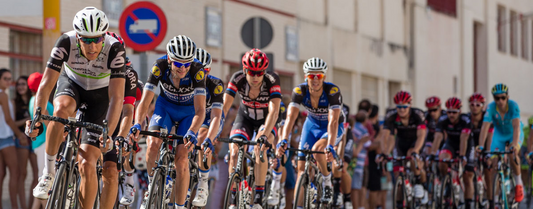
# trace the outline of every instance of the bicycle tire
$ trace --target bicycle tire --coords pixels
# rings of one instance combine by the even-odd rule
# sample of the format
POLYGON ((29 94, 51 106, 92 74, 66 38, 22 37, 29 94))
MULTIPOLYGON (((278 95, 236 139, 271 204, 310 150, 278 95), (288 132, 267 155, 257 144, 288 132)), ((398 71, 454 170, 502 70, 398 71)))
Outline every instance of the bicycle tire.
POLYGON ((323 194, 322 195, 323 190, 322 185, 323 179, 322 174, 318 173, 316 175, 315 173, 314 184, 317 190, 317 194, 316 207, 314 208, 326 208, 323 206, 327 206, 329 204, 325 203, 322 203, 322 199, 321 201, 323 194))
POLYGON ((145 208, 163 209, 166 205, 163 200, 163 195, 164 187, 165 183, 163 177, 162 179, 163 174, 161 172, 163 171, 159 168, 156 168, 154 172, 153 179, 151 184, 149 187, 149 195, 147 199, 145 208))
POLYGON ((451 177, 449 174, 445 176, 444 181, 442 181, 441 193, 440 204, 441 206, 442 204, 442 208, 453 208, 455 204, 455 194, 453 185, 451 177))
POLYGON ((100 198, 102 190, 103 185, 102 178, 102 165, 100 159, 97 162, 97 180, 98 184, 96 197, 95 199, 95 203, 93 207, 93 209, 100 209, 101 202, 101 198, 100 198))
POLYGON ((73 202, 74 203, 70 204, 70 207, 66 206, 70 209, 77 209, 80 207, 79 204, 79 198, 78 200, 79 194, 79 190, 81 182, 81 178, 77 165, 76 165, 72 173, 71 179, 70 177, 69 180, 69 184, 67 184, 70 188, 70 184, 73 183, 74 193, 73 198, 73 202))
POLYGON ((436 195, 435 188, 435 175, 432 173, 428 172, 427 177, 427 184, 426 188, 428 189, 428 198, 429 202, 427 204, 426 208, 430 209, 434 209, 436 208, 435 193, 436 195))
POLYGON ((49 209, 64 208, 64 204, 63 193, 65 193, 66 188, 64 185, 68 174, 66 171, 67 164, 65 162, 60 165, 60 166, 57 172, 56 171, 55 179, 54 183, 52 187, 52 192, 48 199, 46 206, 46 209, 49 209))
POLYGON ((392 204, 393 208, 398 208, 397 202, 399 202, 398 197, 399 196, 403 197, 401 209, 402 208, 408 208, 409 206, 409 202, 407 196, 407 192, 405 191, 404 176, 402 175, 398 175, 397 179, 396 177, 396 182, 394 187, 393 190, 392 204), (400 196, 399 190, 400 191, 402 192, 400 196))
POLYGON ((303 174, 299 179, 296 185, 297 185, 296 190, 296 197, 293 204, 293 209, 298 209, 298 204, 300 196, 303 196, 303 208, 306 209, 310 208, 310 205, 309 205, 311 201, 309 198, 310 197, 309 190, 309 178, 307 174, 303 174))
POLYGON ((235 184, 235 187, 237 191, 235 194, 235 201, 237 205, 240 198, 240 182, 242 182, 238 173, 232 173, 228 181, 227 187, 225 191, 224 203, 223 207, 224 209, 228 209, 230 205, 231 200, 230 202, 231 195, 233 188, 233 184, 235 184))
POLYGON ((483 196, 480 193, 481 190, 483 190, 483 188, 480 188, 478 184, 477 183, 479 177, 477 173, 478 172, 474 172, 473 182, 474 186, 474 208, 476 209, 480 209, 482 205, 483 200, 483 196))
POLYGON ((190 181, 189 185, 189 189, 191 189, 191 194, 190 196, 186 198, 186 208, 190 209, 195 208, 197 207, 192 204, 195 196, 198 183, 198 179, 196 178, 191 178, 190 181))

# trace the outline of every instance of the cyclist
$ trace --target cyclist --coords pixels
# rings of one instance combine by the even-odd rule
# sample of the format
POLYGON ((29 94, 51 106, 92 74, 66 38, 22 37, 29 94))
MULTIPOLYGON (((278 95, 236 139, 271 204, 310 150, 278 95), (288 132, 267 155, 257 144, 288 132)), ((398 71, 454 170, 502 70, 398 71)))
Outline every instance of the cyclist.
MULTIPOLYGON (((269 60, 265 53, 255 48, 244 54, 242 59, 243 71, 234 73, 225 92, 223 109, 224 115, 228 112, 234 100, 236 94, 239 93, 242 101, 229 138, 239 138, 251 141, 255 131, 256 133, 256 139, 267 139, 269 143, 273 143, 277 131, 275 125, 279 122, 278 118, 281 100, 280 80, 277 74, 265 71, 269 64, 269 60)), ((268 166, 268 160, 262 163, 257 156, 256 160, 256 185, 253 209, 263 208, 261 206, 263 197, 265 180, 268 166)), ((229 175, 233 172, 237 162, 238 146, 233 143, 230 147, 229 175)), ((266 151, 266 146, 254 146, 255 155, 259 156, 259 151, 266 151)), ((235 193, 232 193, 231 208, 235 207, 235 193)))
MULTIPOLYGON (((469 98, 470 107, 470 112, 468 115, 471 121, 472 128, 471 129, 474 143, 474 147, 479 147, 479 137, 483 122, 484 111, 485 103, 485 99, 483 95, 479 93, 473 93, 469 98)), ((490 178, 490 170, 488 169, 484 169, 485 183, 487 186, 487 191, 492 191, 492 178, 490 178)), ((492 126, 489 128, 487 140, 482 146, 486 146, 486 145, 491 143, 493 132, 493 128, 492 126)), ((490 204, 490 208, 494 208, 494 203, 492 200, 492 193, 487 192, 487 198, 490 204)), ((489 168, 488 167, 484 162, 484 168, 489 168)))
MULTIPOLYGON (((175 166, 176 172, 176 178, 181 181, 174 188, 176 199, 176 204, 178 208, 184 208, 185 201, 187 194, 190 177, 189 168, 188 154, 197 142, 197 133, 205 119, 206 95, 205 73, 202 63, 195 59, 196 47, 195 43, 188 37, 183 35, 179 35, 171 39, 167 45, 167 54, 157 59, 153 65, 152 70, 144 88, 141 101, 135 113, 135 125, 131 127, 141 131, 141 124, 144 120, 147 109, 155 94, 154 92, 160 83, 160 94, 157 99, 154 112, 150 122, 149 130, 156 131, 163 129, 171 130, 175 122, 180 124, 175 134, 184 136, 184 140, 179 142, 176 148, 175 166)), ((153 168, 158 155, 162 140, 155 137, 148 137, 146 158, 150 185, 152 180, 153 168)), ((147 192, 143 202, 146 202, 150 192, 147 192)), ((165 197, 165 201, 170 201, 170 195, 165 197)), ((147 207, 143 203, 140 208, 147 207)), ((138 138, 138 133, 133 137, 138 138)))
POLYGON ((207 163, 210 168, 211 164, 211 153, 215 151, 213 144, 211 139, 215 140, 219 135, 223 125, 223 117, 222 113, 223 97, 224 84, 221 79, 218 78, 209 74, 211 69, 211 65, 212 61, 211 56, 205 49, 198 48, 196 52, 196 59, 203 63, 207 78, 205 79, 207 92, 206 97, 206 114, 205 119, 198 133, 198 143, 202 145, 202 149, 199 153, 199 182, 195 198, 192 203, 194 206, 203 207, 207 204, 207 200, 209 195, 208 183, 209 173, 210 170, 204 167, 203 163, 201 162, 204 154, 207 155, 207 163), (207 149, 205 153, 204 153, 203 149, 207 149))
MULTIPOLYGON (((450 97, 445 104, 447 109, 445 116, 441 117, 436 127, 435 137, 431 153, 433 156, 436 155, 445 133, 447 137, 439 155, 439 159, 447 159, 458 158, 464 161, 465 171, 463 176, 463 180, 465 187, 464 197, 466 205, 465 209, 469 209, 471 206, 474 190, 473 189, 474 160, 473 143, 470 138, 471 128, 470 118, 466 115, 461 114, 462 101, 455 97, 450 97)), ((439 165, 441 176, 445 176, 448 171, 448 165, 445 163, 440 163, 439 165)))
MULTIPOLYGON (((94 7, 86 7, 75 15, 73 23, 74 30, 64 34, 58 39, 47 64, 39 90, 36 96, 37 107, 45 108, 51 91, 57 83, 57 89, 54 100, 54 116, 64 118, 73 117, 81 103, 88 104, 85 116, 85 121, 98 124, 103 124, 103 120, 107 118, 111 134, 115 130, 122 106, 125 83, 125 53, 123 45, 116 39, 106 34, 109 24, 105 14, 101 11, 94 7), (65 70, 61 71, 62 66, 65 70)), ((101 154, 100 145, 98 137, 101 133, 93 130, 87 130, 88 134, 83 136, 80 147, 79 156, 81 178, 80 193, 79 197, 82 208, 88 208, 94 205, 97 189, 96 163, 101 154)), ((44 167, 43 174, 33 192, 34 196, 41 199, 47 199, 49 190, 53 184, 55 171, 55 164, 59 146, 63 140, 63 124, 50 121, 46 136, 46 162, 44 167)), ((38 134, 36 130, 29 136, 33 137, 38 134)), ((31 121, 27 121, 27 129, 28 131, 31 121)), ((113 146, 107 146, 108 150, 113 146)), ((106 139, 106 143, 111 141, 106 139)))
MULTIPOLYGON (((427 133, 423 154, 427 155, 431 154, 431 148, 434 141, 434 136, 437 123, 441 117, 445 117, 446 113, 441 107, 441 102, 440 98, 436 96, 432 96, 432 97, 427 98, 425 102, 425 106, 428 108, 427 111, 425 115, 425 121, 427 128, 427 133)), ((439 151, 442 147, 442 143, 440 148, 439 146, 439 151)))
MULTIPOLYGON (((267 201, 268 205, 273 206, 280 204, 280 207, 283 207, 285 204, 285 195, 280 200, 280 190, 284 187, 285 183, 280 183, 285 181, 287 175, 286 170, 287 162, 288 162, 287 158, 283 159, 284 161, 278 158, 274 158, 276 159, 271 159, 272 163, 271 171, 272 173, 272 181, 269 195, 267 201)), ((276 126, 278 130, 282 129, 285 123, 287 113, 285 104, 283 102, 280 102, 279 121, 276 126)), ((276 137, 276 141, 280 142, 279 141, 279 137, 276 137)))
MULTIPOLYGON (((337 155, 334 146, 340 144, 344 130, 344 117, 340 117, 342 105, 342 98, 340 90, 336 85, 325 81, 325 75, 328 69, 326 62, 319 58, 314 57, 307 60, 303 66, 303 70, 306 77, 306 82, 296 86, 293 90, 291 103, 289 105, 287 120, 280 139, 284 139, 279 143, 278 156, 284 155, 288 143, 287 140, 293 127, 299 112, 299 106, 302 105, 307 109, 308 115, 304 123, 300 142, 299 149, 311 149, 314 151, 324 151, 326 155, 314 154, 316 160, 320 171, 324 178, 321 202, 331 202, 332 198, 332 186, 331 174, 327 169, 327 162, 331 162, 337 155)), ((298 181, 305 169, 305 157, 303 153, 298 153, 298 181)))
MULTIPOLYGON (((423 111, 417 108, 412 108, 411 103, 412 97, 410 93, 406 91, 399 91, 394 98, 394 102, 397 108, 388 110, 385 119, 380 141, 385 142, 385 145, 389 144, 394 146, 388 146, 384 153, 390 153, 394 147, 394 153, 396 157, 407 156, 414 156, 418 162, 419 170, 415 169, 414 158, 411 163, 411 168, 414 172, 415 176, 414 197, 419 198, 423 198, 422 201, 423 205, 427 200, 427 193, 422 185, 426 180, 426 175, 422 163, 419 156, 419 152, 423 146, 426 135, 426 126, 423 111), (389 137, 392 133, 396 133, 395 141, 392 137, 389 137)), ((400 162, 394 163, 394 174, 396 178, 398 175, 398 171, 400 166, 400 162)))
MULTIPOLYGON (((485 149, 493 151, 497 149, 501 151, 505 150, 506 143, 509 143, 511 149, 515 151, 511 161, 511 167, 513 171, 516 184, 515 191, 515 201, 520 202, 524 199, 523 184, 520 172, 520 163, 519 150, 522 143, 523 136, 522 125, 520 121, 520 110, 518 104, 514 101, 509 99, 508 88, 505 84, 498 83, 491 90, 494 100, 494 101, 489 104, 484 116, 479 141, 480 145, 486 144, 485 143, 491 124, 494 124, 494 129, 492 141, 490 145, 485 149)), ((482 146, 478 146, 476 151, 481 152, 485 148, 482 146)), ((489 194, 491 194, 490 190, 489 188, 489 194)))

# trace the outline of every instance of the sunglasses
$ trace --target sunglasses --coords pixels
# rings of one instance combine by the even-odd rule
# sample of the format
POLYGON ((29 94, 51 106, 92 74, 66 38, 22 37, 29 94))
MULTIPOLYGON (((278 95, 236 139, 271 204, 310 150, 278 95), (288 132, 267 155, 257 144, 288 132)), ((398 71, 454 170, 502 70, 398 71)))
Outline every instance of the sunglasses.
POLYGON ((319 80, 325 77, 325 75, 321 73, 310 73, 305 76, 309 79, 319 79, 319 80))
POLYGON ((2 79, 5 81, 10 81, 13 79, 10 77, 6 77, 2 79))
POLYGON ((447 110, 446 112, 450 114, 456 114, 460 112, 459 110, 447 110))
POLYGON ((245 70, 247 74, 251 76, 255 76, 257 77, 262 76, 264 75, 266 71, 265 70, 261 71, 255 71, 247 69, 245 70))
POLYGON ((400 109, 404 109, 409 107, 409 105, 396 105, 396 108, 400 109))
POLYGON ((507 97, 505 96, 494 96, 494 100, 496 101, 500 100, 504 100, 503 101, 507 99, 507 97))
POLYGON ((438 111, 438 108, 434 108, 436 109, 428 109, 429 112, 434 112, 438 111))
POLYGON ((186 68, 190 66, 191 64, 191 62, 183 63, 176 61, 171 62, 174 63, 172 64, 178 68, 181 68, 182 66, 186 68))
POLYGON ((96 43, 96 44, 100 43, 104 40, 104 36, 103 35, 101 36, 92 38, 82 37, 78 36, 79 40, 84 43, 87 44, 96 43))
POLYGON ((484 105, 481 103, 470 103, 470 106, 475 107, 481 107, 484 105))

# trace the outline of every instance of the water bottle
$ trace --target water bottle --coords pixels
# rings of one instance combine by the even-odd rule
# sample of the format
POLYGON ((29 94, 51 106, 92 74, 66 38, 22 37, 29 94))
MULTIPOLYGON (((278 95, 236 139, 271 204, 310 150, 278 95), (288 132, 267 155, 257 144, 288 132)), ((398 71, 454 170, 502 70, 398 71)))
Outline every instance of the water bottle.
POLYGON ((409 181, 410 180, 405 180, 405 184, 406 196, 408 197, 408 201, 411 201, 412 197, 412 187, 409 181))
POLYGON ((454 189, 454 193, 455 199, 459 199, 460 195, 461 188, 458 181, 456 180, 458 179, 454 179, 452 182, 453 187, 454 189))
POLYGON ((165 182, 165 196, 164 194, 165 199, 165 203, 169 203, 170 201, 170 196, 172 192, 172 188, 173 184, 172 186, 173 182, 172 179, 170 175, 167 175, 165 182))
POLYGON ((506 191, 507 195, 509 195, 511 190, 510 181, 509 177, 508 179, 507 177, 505 180, 506 191))
POLYGON ((478 177, 477 181, 478 191, 478 192, 480 196, 483 196, 484 189, 484 185, 482 179, 482 177, 478 177))

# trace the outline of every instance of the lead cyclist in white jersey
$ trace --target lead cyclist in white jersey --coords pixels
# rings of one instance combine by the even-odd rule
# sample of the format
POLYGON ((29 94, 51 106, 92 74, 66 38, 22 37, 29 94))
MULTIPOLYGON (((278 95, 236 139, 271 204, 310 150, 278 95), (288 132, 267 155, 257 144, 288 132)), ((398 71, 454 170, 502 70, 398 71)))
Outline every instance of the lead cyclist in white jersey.
MULTIPOLYGON (((54 99, 54 116, 63 118, 74 117, 81 103, 86 103, 85 121, 97 124, 103 124, 104 119, 108 119, 109 133, 113 133, 120 117, 122 107, 125 84, 125 50, 118 40, 106 34, 109 24, 106 15, 95 7, 86 7, 76 14, 73 21, 74 30, 64 33, 57 41, 52 51, 36 96, 36 106, 44 109, 52 90, 57 82, 57 88, 54 99)), ((106 152, 111 147, 110 140, 106 140, 108 149, 100 150, 101 133, 93 130, 87 130, 87 134, 82 138, 78 157, 81 177, 79 200, 82 208, 90 208, 94 205, 97 189, 96 163, 102 152, 106 152)), ((48 193, 54 182, 55 168, 55 163, 59 147, 63 139, 62 135, 64 128, 63 124, 51 121, 46 134, 46 161, 43 172, 38 184, 33 191, 34 196, 40 199, 48 199, 48 193)), ((39 131, 34 131, 31 135, 26 132, 31 137, 36 137, 39 131)), ((27 131, 32 121, 27 121, 27 131)))

